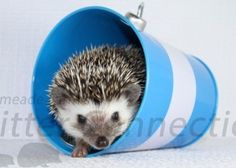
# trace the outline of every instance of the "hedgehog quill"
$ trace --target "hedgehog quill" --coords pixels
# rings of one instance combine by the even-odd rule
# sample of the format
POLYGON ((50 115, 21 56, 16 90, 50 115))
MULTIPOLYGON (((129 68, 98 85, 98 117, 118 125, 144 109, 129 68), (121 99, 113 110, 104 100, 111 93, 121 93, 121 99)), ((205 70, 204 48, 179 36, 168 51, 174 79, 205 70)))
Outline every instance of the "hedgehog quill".
POLYGON ((131 46, 132 45, 119 47, 115 46, 103 45, 101 46, 87 49, 79 54, 76 54, 67 61, 56 73, 49 88, 49 100, 50 112, 51 112, 67 134, 75 138, 76 144, 72 153, 72 157, 84 157, 89 153, 89 149, 93 148, 99 150, 109 147, 116 138, 123 134, 128 127, 130 123, 134 118, 140 104, 143 95, 145 83, 145 74, 146 74, 144 57, 141 49, 131 46))

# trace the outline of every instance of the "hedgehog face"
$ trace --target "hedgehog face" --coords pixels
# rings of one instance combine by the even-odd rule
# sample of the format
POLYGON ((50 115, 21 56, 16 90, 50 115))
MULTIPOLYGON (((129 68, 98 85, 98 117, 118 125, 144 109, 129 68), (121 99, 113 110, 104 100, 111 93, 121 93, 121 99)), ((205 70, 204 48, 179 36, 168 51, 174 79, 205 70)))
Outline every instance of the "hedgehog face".
MULTIPOLYGON (((114 140, 117 137, 124 133, 137 110, 138 104, 137 102, 140 95, 141 88, 133 85, 128 87, 119 98, 115 98, 109 101, 104 101, 99 104, 97 104, 90 100, 85 103, 67 101, 59 100, 60 104, 57 105, 58 113, 58 119, 65 131, 76 138, 81 138, 91 146, 97 149, 102 149, 108 147, 114 140)), ((64 93, 61 97, 65 96, 64 93)))

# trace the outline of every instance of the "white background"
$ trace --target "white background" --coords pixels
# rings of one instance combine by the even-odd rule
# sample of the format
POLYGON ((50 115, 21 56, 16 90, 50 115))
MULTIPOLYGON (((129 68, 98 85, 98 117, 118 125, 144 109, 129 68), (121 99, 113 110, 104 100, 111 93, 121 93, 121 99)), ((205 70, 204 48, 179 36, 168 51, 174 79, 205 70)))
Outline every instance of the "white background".
MULTIPOLYGON (((144 18, 148 23, 145 31, 181 50, 197 56, 207 63, 215 75, 219 89, 219 105, 217 117, 221 119, 216 123, 216 133, 221 137, 225 118, 230 118, 227 132, 227 136, 235 136, 232 132, 232 125, 236 118, 236 83, 235 76, 236 70, 235 66, 236 60, 236 0, 144 0, 145 4, 144 14, 144 18), (228 110, 231 112, 227 117, 226 113, 228 110)), ((79 8, 90 5, 100 5, 109 7, 123 14, 129 11, 136 12, 137 5, 142 1, 133 0, 125 1, 115 0, 111 1, 97 0, 89 0, 85 1, 73 0, 68 1, 54 0, 42 0, 38 1, 22 0, 11 0, 3 1, 0 1, 0 96, 17 96, 21 97, 23 96, 30 97, 31 81, 32 72, 37 54, 46 36, 56 23, 69 13, 79 8)), ((7 110, 9 114, 5 116, 11 118, 15 113, 19 113, 22 118, 26 117, 31 111, 31 104, 22 105, 8 104, 0 103, 0 127, 2 122, 1 118, 5 117, 3 112, 7 110)), ((18 130, 23 130, 24 123, 18 126, 18 130)), ((12 127, 9 120, 8 129, 12 127)))

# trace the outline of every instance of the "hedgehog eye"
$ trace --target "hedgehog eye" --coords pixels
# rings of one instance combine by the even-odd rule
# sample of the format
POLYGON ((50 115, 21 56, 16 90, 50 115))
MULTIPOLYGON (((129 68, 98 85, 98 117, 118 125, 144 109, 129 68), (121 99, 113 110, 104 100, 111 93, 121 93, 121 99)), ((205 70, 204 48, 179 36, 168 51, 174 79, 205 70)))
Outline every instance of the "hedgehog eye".
POLYGON ((87 119, 85 119, 87 118, 82 115, 78 115, 77 118, 78 123, 83 124, 85 124, 87 119))
POLYGON ((111 117, 112 121, 116 122, 119 121, 119 112, 117 111, 115 111, 112 115, 111 117))

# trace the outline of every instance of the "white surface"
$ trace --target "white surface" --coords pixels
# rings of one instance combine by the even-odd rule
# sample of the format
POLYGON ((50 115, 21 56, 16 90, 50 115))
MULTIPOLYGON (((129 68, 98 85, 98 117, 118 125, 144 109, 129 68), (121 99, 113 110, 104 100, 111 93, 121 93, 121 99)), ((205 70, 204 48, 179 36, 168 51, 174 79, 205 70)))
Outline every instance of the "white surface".
MULTIPOLYGON (((9 0, 5 1, 1 0, 0 5, 0 96, 9 96, 10 100, 6 102, 0 102, 0 129, 3 129, 2 124, 6 121, 6 126, 4 136, 0 135, 0 139, 9 142, 15 138, 17 145, 23 139, 38 140, 38 134, 36 133, 36 127, 31 127, 31 132, 35 132, 32 137, 26 135, 27 116, 32 113, 30 102, 21 104, 13 98, 17 97, 23 102, 25 98, 30 99, 31 77, 34 64, 39 49, 47 35, 56 23, 69 13, 79 8, 90 5, 102 5, 114 9, 123 14, 130 10, 135 11, 140 1, 134 0, 124 1, 116 0, 112 1, 96 0, 79 1, 77 0, 66 1, 58 0, 23 1, 9 0), (19 136, 13 135, 14 126, 12 120, 16 113, 22 119, 16 127, 16 132, 19 136)), ((218 138, 222 136, 223 125, 228 117, 229 121, 226 134, 229 137, 235 137, 232 131, 232 125, 236 118, 236 108, 235 104, 236 92, 235 66, 236 44, 236 0, 171 0, 144 0, 146 4, 144 14, 144 18, 149 22, 145 31, 154 36, 188 53, 196 55, 208 64, 214 73, 216 77, 220 92, 219 107, 217 116, 219 119, 216 124, 215 131, 218 138), (225 112, 228 110, 232 112, 228 116, 225 112)), ((235 164, 235 139, 228 140, 224 138, 217 143, 217 137, 214 142, 210 141, 202 146, 197 145, 192 148, 187 149, 144 152, 131 153, 119 155, 112 155, 93 159, 73 160, 67 157, 63 157, 63 163, 55 165, 58 167, 65 167, 78 165, 104 167, 108 166, 121 167, 149 167, 154 165, 162 167, 231 167, 235 164)), ((0 145, 1 155, 5 151, 13 153, 16 152, 11 143, 6 146, 1 140, 0 145)))
POLYGON ((28 144, 28 146, 22 147, 24 145, 30 142, 25 141, 0 141, 2 145, 9 146, 9 145, 15 149, 21 148, 21 151, 13 151, 7 148, 5 150, 5 155, 0 155, 0 167, 5 167, 8 165, 9 168, 14 167, 37 167, 45 166, 57 168, 67 168, 71 167, 90 168, 104 168, 108 167, 117 168, 159 168, 204 168, 234 168, 236 164, 236 139, 230 138, 226 139, 217 138, 213 139, 205 139, 200 142, 189 147, 180 149, 158 150, 125 153, 117 154, 113 154, 101 156, 93 158, 73 158, 60 154, 56 151, 52 149, 45 144, 41 143, 28 144), (5 163, 1 162, 3 158, 7 158, 7 155, 9 160, 5 159, 5 163))

